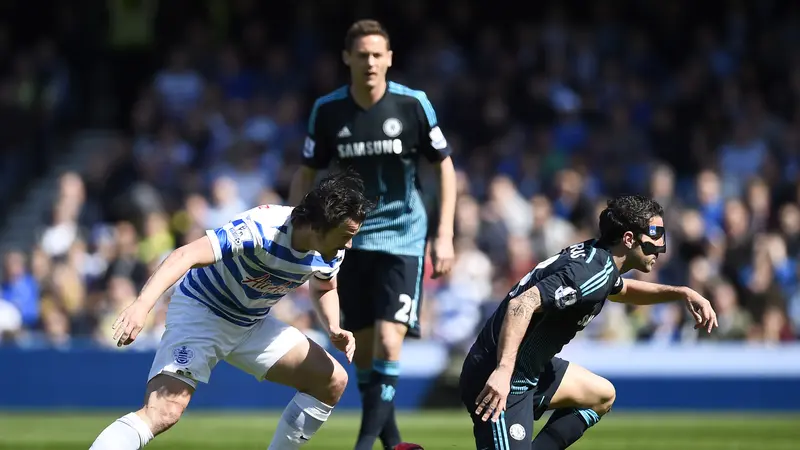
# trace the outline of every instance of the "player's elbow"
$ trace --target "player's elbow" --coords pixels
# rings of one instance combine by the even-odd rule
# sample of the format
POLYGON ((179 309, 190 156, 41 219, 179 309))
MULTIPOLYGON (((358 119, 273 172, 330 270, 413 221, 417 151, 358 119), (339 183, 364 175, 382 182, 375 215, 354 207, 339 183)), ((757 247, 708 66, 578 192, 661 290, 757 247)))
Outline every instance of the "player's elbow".
POLYGON ((205 236, 190 243, 180 247, 174 251, 169 257, 175 258, 176 262, 187 269, 192 268, 204 267, 213 264, 216 260, 212 243, 208 237, 205 236))
POLYGON ((329 292, 336 290, 337 286, 335 278, 327 279, 322 279, 313 275, 309 281, 309 289, 312 295, 318 298, 322 297, 329 292))

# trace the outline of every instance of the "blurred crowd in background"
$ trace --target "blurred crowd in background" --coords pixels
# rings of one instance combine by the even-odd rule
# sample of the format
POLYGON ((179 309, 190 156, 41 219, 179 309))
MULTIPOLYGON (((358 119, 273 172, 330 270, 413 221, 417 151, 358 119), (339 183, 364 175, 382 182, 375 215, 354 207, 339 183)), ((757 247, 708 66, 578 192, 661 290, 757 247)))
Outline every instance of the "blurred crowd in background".
MULTIPOLYGON (((650 274, 629 274, 643 280, 690 286, 713 301, 721 327, 709 336, 698 333, 680 303, 638 308, 609 303, 579 339, 675 345, 705 340, 779 343, 800 337, 800 187, 800 4, 789 1, 729 2, 649 1, 595 2, 571 1, 533 6, 530 18, 509 2, 420 1, 354 2, 349 10, 335 1, 299 1, 281 5, 254 1, 110 1, 105 16, 96 19, 59 2, 50 33, 15 47, 12 24, 0 25, 0 110, 4 132, 29 133, 65 122, 64 133, 93 124, 85 122, 97 60, 108 63, 108 89, 120 138, 80 173, 63 173, 50 216, 41 219, 38 245, 4 254, 0 282, 0 333, 17 345, 72 345, 81 340, 112 347, 111 324, 168 252, 229 220, 233 215, 262 203, 283 203, 299 156, 311 102, 348 81, 339 57, 344 31, 354 18, 375 17, 388 26, 396 56, 389 78, 428 93, 453 150, 459 185, 456 222, 456 263, 449 278, 424 281, 423 336, 460 351, 471 344, 476 330, 513 285, 536 264, 566 246, 595 235, 598 215, 608 197, 623 193, 650 194, 665 207, 669 249, 650 274), (16 120, 31 126, 6 126, 16 120)), ((302 288, 277 304, 272 313, 322 341, 306 290, 302 288)), ((135 348, 153 348, 162 333, 169 292, 157 306, 135 348)), ((31 154, 8 152, 0 170, 12 171, 6 161, 31 162, 31 154)))

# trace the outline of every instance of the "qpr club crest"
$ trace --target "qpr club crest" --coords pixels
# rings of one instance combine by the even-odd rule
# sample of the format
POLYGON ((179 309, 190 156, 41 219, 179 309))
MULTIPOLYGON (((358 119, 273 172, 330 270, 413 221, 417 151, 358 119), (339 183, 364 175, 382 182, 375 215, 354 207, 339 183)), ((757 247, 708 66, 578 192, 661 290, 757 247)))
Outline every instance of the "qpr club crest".
POLYGON ((189 365, 193 359, 195 354, 193 350, 184 345, 173 349, 173 358, 176 364, 183 366, 189 365))
POLYGON ((399 136, 403 128, 402 123, 398 119, 394 118, 388 118, 383 124, 382 128, 387 137, 394 138, 399 136))

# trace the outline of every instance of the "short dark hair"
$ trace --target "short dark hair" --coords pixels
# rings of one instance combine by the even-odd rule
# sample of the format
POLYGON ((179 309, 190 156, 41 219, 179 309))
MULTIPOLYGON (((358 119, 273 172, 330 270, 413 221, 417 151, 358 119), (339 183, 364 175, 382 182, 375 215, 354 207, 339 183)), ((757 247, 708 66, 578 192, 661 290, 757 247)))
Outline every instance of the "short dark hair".
POLYGON ((609 200, 605 209, 601 212, 599 217, 600 243, 607 246, 615 245, 620 242, 625 232, 630 231, 641 234, 647 234, 650 220, 656 216, 663 216, 664 211, 661 205, 653 199, 639 195, 625 195, 609 200))
POLYGON ((386 41, 388 49, 391 49, 389 34, 380 22, 370 19, 364 19, 354 22, 349 28, 345 36, 344 45, 345 51, 350 52, 352 49, 354 42, 359 38, 372 35, 381 35, 386 41))
POLYGON ((292 211, 292 222, 294 226, 309 226, 313 229, 324 233, 341 225, 349 219, 357 223, 362 223, 373 206, 372 202, 365 196, 363 179, 354 170, 351 169, 329 175, 322 180, 319 185, 310 191, 292 211))

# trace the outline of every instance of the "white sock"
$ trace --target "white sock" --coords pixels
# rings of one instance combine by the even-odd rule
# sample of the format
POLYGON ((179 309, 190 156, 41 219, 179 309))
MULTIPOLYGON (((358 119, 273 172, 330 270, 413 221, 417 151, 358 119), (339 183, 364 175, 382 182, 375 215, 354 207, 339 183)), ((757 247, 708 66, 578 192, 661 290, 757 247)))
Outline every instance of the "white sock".
POLYGON ((306 394, 297 393, 293 399, 287 406, 283 413, 270 446, 268 450, 293 450, 298 449, 307 442, 330 416, 333 406, 328 405, 306 394))
POLYGON ((118 419, 102 431, 90 448, 90 450, 138 450, 145 446, 149 441, 153 439, 153 435, 149 427, 137 414, 132 412, 118 419))

